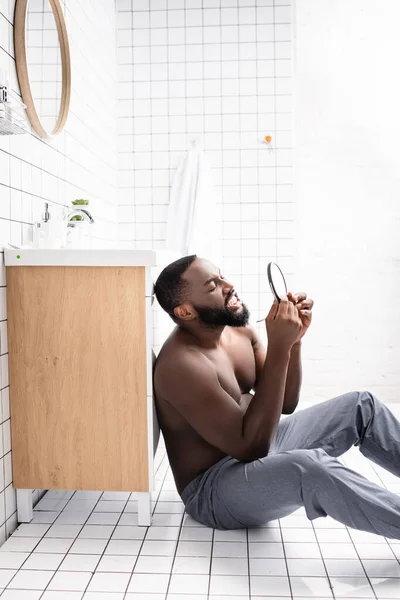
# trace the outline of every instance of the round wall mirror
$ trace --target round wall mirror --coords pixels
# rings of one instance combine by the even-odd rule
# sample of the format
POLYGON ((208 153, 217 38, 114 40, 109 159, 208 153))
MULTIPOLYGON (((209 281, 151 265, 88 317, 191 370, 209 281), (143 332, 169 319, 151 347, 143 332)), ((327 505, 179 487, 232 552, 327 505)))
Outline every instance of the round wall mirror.
POLYGON ((23 101, 26 106, 26 112, 33 128, 40 137, 50 137, 59 134, 64 127, 68 116, 71 90, 71 72, 69 46, 65 22, 61 6, 59 0, 16 0, 14 27, 14 39, 17 74, 23 101))

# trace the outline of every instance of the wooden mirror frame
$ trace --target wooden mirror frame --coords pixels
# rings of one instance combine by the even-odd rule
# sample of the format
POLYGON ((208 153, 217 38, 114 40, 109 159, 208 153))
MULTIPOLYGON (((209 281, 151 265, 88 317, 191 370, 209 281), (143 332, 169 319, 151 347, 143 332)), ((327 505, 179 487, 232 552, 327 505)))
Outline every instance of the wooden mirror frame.
POLYGON ((59 134, 63 129, 67 120, 69 110, 71 91, 71 69, 69 45, 65 21, 59 0, 48 0, 52 10, 57 29, 61 55, 62 75, 62 89, 60 107, 58 117, 55 126, 51 132, 46 131, 43 126, 37 113, 30 85, 26 49, 26 20, 29 0, 16 0, 14 19, 14 41, 17 75, 23 102, 26 106, 26 111, 31 124, 36 133, 43 138, 48 138, 59 134))

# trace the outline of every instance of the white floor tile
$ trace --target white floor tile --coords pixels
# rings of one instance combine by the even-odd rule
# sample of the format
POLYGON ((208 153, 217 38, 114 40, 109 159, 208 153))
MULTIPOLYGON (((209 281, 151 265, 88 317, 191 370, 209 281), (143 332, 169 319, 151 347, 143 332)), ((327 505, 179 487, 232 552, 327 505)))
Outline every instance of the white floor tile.
POLYGON ((72 538, 75 539, 79 533, 82 528, 82 525, 70 524, 64 524, 54 523, 48 530, 45 536, 47 538, 61 538, 68 539, 72 538))
POLYGON ((161 491, 158 498, 159 502, 166 502, 164 501, 173 502, 182 502, 181 498, 176 490, 165 490, 161 491))
MULTIPOLYGON (((271 596, 265 597, 267 596, 258 596, 252 595, 250 600, 285 600, 288 598, 292 600, 292 596, 271 596)), ((316 600, 315 598, 311 599, 307 598, 301 598, 301 600, 316 600)))
MULTIPOLYGON (((136 500, 134 501, 129 501, 126 505, 124 509, 123 514, 127 514, 137 513, 138 511, 138 504, 136 500)), ((153 513, 155 503, 153 502, 151 503, 152 511, 153 513)))
POLYGON ((131 575, 128 573, 98 573, 96 572, 93 577, 89 584, 88 591, 117 592, 125 592, 127 588, 131 575))
MULTIPOLYGON (((138 514, 136 513, 129 513, 125 512, 120 516, 119 514, 117 515, 119 519, 118 524, 122 526, 138 526, 138 514)), ((93 516, 96 514, 95 512, 93 516)))
POLYGON ((289 577, 298 576, 326 577, 326 571, 322 559, 314 558, 288 558, 287 561, 289 577))
POLYGON ((26 561, 21 568, 23 569, 38 570, 45 570, 56 571, 58 568, 64 557, 63 554, 46 553, 34 552, 30 556, 26 561))
POLYGON ((35 547, 41 540, 41 538, 29 538, 15 537, 11 536, 0 548, 0 552, 31 552, 35 547))
POLYGON ((63 509, 66 505, 68 503, 68 499, 48 499, 44 498, 39 501, 35 507, 36 511, 59 511, 63 509))
POLYGON ((350 543, 351 539, 347 530, 348 529, 316 529, 315 533, 319 543, 327 542, 338 543, 350 543))
POLYGON ((282 542, 282 537, 280 529, 273 528, 269 529, 265 528, 260 528, 256 529, 248 529, 248 542, 282 542))
POLYGON ((379 600, 387 598, 392 598, 398 600, 399 596, 400 585, 400 581, 397 579, 377 578, 373 578, 370 580, 373 588, 379 600))
MULTIPOLYGON (((151 556, 146 556, 140 555, 137 559, 136 564, 134 564, 134 572, 141 573, 170 573, 172 568, 173 560, 173 556, 158 556, 155 560, 155 557, 151 556)), ((198 561, 197 557, 195 560, 198 561)), ((133 565, 131 570, 132 572, 133 565)))
POLYGON ((56 521, 57 525, 67 524, 74 525, 83 525, 87 520, 90 514, 90 511, 75 511, 71 512, 62 512, 56 521))
POLYGON ((138 526, 118 525, 115 529, 112 535, 112 539, 138 540, 143 540, 146 535, 146 540, 149 537, 146 534, 148 530, 146 527, 138 526))
MULTIPOLYGON (((248 558, 225 558, 213 557, 211 565, 211 575, 244 575, 248 576, 249 572, 248 558)), ((252 559, 255 560, 265 560, 263 559, 252 559)), ((250 561, 250 570, 251 568, 251 559, 250 561)))
POLYGON ((104 492, 101 498, 101 500, 105 501, 108 500, 118 500, 127 502, 131 496, 131 492, 104 492))
POLYGON ((119 501, 115 500, 115 501, 100 500, 94 508, 94 512, 109 512, 120 513, 124 510, 126 503, 125 501, 119 501))
POLYGON ((213 557, 233 557, 244 558, 248 556, 248 551, 247 544, 242 543, 230 542, 214 542, 213 547, 213 557))
POLYGON ((8 585, 9 589, 44 590, 52 578, 55 572, 47 571, 33 571, 21 570, 16 575, 8 585))
POLYGON ((39 600, 39 598, 43 598, 46 596, 42 596, 43 591, 33 590, 16 590, 6 589, 1 596, 2 599, 9 600, 39 600))
POLYGON ((86 587, 92 576, 92 573, 86 572, 78 572, 66 571, 64 572, 57 572, 48 587, 49 590, 72 591, 84 591, 86 587))
POLYGON ((351 538, 354 543, 379 543, 379 544, 383 543, 383 537, 375 534, 358 530, 353 530, 355 529, 348 528, 349 534, 351 538))
POLYGON ((283 596, 290 597, 290 592, 289 581, 287 577, 270 577, 254 576, 250 578, 250 590, 252 597, 255 595, 262 595, 262 596, 274 594, 278 596, 283 596))
POLYGON ((179 541, 177 549, 177 556, 199 556, 206 557, 211 555, 212 547, 211 542, 197 542, 179 541))
POLYGON ((321 558, 321 554, 318 543, 305 543, 299 542, 289 543, 289 542, 284 544, 286 558, 321 558))
POLYGON ((69 552, 73 554, 102 554, 104 551, 107 544, 107 540, 93 539, 77 539, 70 548, 69 552))
POLYGON ((44 498, 49 499, 69 499, 73 496, 75 496, 75 492, 74 491, 62 490, 48 490, 45 494, 44 498))
POLYGON ((362 565, 360 560, 346 559, 325 559, 324 561, 329 577, 365 577, 365 572, 362 565))
MULTIPOLYGON (((313 528, 307 529, 300 529, 288 528, 286 529, 282 529, 282 538, 284 542, 298 542, 300 541, 310 543, 316 543, 317 541, 314 529, 313 528)), ((327 530, 321 530, 324 531, 329 531, 327 530)))
POLYGON ((355 548, 352 543, 347 543, 343 544, 339 543, 320 543, 319 546, 321 550, 321 553, 324 559, 359 559, 355 548))
POLYGON ((210 595, 216 594, 221 595, 223 594, 227 596, 232 595, 245 595, 249 593, 249 579, 247 576, 233 575, 211 575, 210 584, 210 595))
POLYGON ((86 491, 80 490, 75 492, 73 496, 74 500, 99 500, 102 494, 102 492, 92 491, 86 491))
MULTIPOLYGON (((108 592, 110 593, 100 592, 86 592, 83 597, 83 600, 124 600, 125 595, 124 593, 108 592)), ((131 597, 131 600, 135 600, 135 597, 133 595, 129 595, 125 598, 131 597)), ((150 596, 145 600, 152 600, 150 596)), ((162 595, 161 600, 164 600, 164 597, 162 595)), ((136 600, 139 600, 137 596, 136 595, 136 600)))
POLYGON ((111 554, 116 555, 138 555, 142 544, 141 540, 110 540, 105 550, 105 554, 107 555, 111 554))
MULTIPOLYGON (((140 551, 140 555, 157 556, 173 556, 175 552, 176 546, 176 541, 144 541, 140 551)), ((210 553, 211 551, 211 543, 210 545, 210 553)))
MULTIPOLYGON (((134 593, 127 593, 125 597, 124 596, 124 600, 165 600, 165 593, 161 594, 153 594, 151 593, 149 594, 146 593, 146 595, 144 599, 143 594, 139 593, 138 594, 134 593)), ((185 596, 184 596, 180 598, 180 600, 184 600, 185 596)), ((104 600, 101 598, 99 598, 95 600, 104 600)), ((193 600, 196 600, 195 596, 193 600)), ((169 596, 166 597, 169 598, 169 596)), ((198 597, 201 598, 203 597, 198 597)))
POLYGON ((282 543, 267 543, 255 542, 253 543, 249 543, 249 554, 250 558, 284 558, 284 551, 282 543))
POLYGON ((144 593, 166 593, 168 585, 170 576, 169 574, 147 574, 133 573, 127 592, 144 593))
POLYGON ((87 521, 86 525, 110 525, 115 526, 120 518, 120 513, 106 513, 96 512, 91 515, 87 521))
POLYGON ((110 525, 85 525, 79 533, 78 539, 109 539, 112 534, 114 530, 114 526, 110 525))
POLYGON ((0 572, 0 589, 2 589, 6 587, 12 579, 17 572, 17 570, 9 569, 1 569, 0 572))
POLYGON ((97 503, 97 500, 85 499, 81 500, 74 498, 68 502, 68 503, 65 507, 64 512, 76 512, 78 511, 90 513, 93 510, 97 503))
MULTIPOLYGON (((121 555, 117 556, 113 555, 108 556, 103 556, 97 566, 96 572, 123 573, 132 573, 137 557, 135 556, 127 556, 121 555)), ((154 565, 154 558, 153 563, 154 565)))
POLYGON ((336 597, 345 598, 343 597, 354 598, 360 597, 367 598, 374 598, 374 593, 368 580, 365 576, 356 578, 352 577, 330 577, 334 593, 336 597))
POLYGON ((381 544, 368 544, 356 543, 355 546, 359 556, 362 559, 378 559, 382 560, 389 559, 393 559, 394 557, 393 549, 386 542, 381 544))
POLYGON ((50 524, 54 522, 56 520, 60 513, 57 511, 35 511, 34 509, 33 514, 33 518, 30 524, 44 523, 48 523, 50 524))
POLYGON ((200 594, 207 594, 209 585, 209 575, 177 574, 173 573, 171 577, 169 588, 169 592, 178 594, 183 593, 193 593, 193 589, 200 594))
POLYGON ((39 538, 43 536, 51 526, 50 524, 35 524, 29 523, 27 524, 22 524, 14 531, 13 536, 16 537, 32 537, 39 538))
POLYGON ((322 597, 333 598, 328 578, 318 577, 290 577, 293 596, 322 597))
POLYGON ((390 547, 392 551, 396 557, 396 558, 400 560, 400 545, 394 545, 394 544, 390 546, 390 547))
MULTIPOLYGON (((214 594, 209 596, 209 600, 249 600, 251 596, 247 595, 237 595, 226 597, 228 596, 224 594, 222 595, 214 595, 214 594)), ((264 597, 263 600, 270 600, 272 599, 268 598, 264 597)), ((175 595, 175 600, 179 600, 180 599, 176 596, 175 595)), ((193 596, 193 600, 197 600, 195 596, 193 596)), ((170 596, 168 594, 167 599, 168 600, 169 600, 170 596)), ((279 598, 279 600, 283 600, 285 599, 279 598)), ((199 596, 198 598, 203 598, 199 596)))
POLYGON ((171 514, 157 513, 153 515, 152 522, 152 526, 180 526, 182 521, 182 515, 175 513, 171 514))
POLYGON ((99 562, 100 556, 99 554, 67 554, 64 559, 59 568, 59 571, 85 571, 90 572, 94 571, 96 567, 99 562))
POLYGON ((21 566, 30 555, 30 552, 0 552, 0 569, 19 569, 21 566))
POLYGON ((228 541, 229 542, 240 542, 247 543, 247 531, 244 529, 240 529, 236 530, 215 530, 214 538, 214 542, 228 541))
POLYGON ((177 540, 179 535, 180 529, 179 527, 166 527, 150 526, 147 532, 146 540, 177 540))
POLYGON ((283 558, 252 558, 248 561, 250 562, 250 576, 287 576, 288 572, 287 573, 286 562, 283 558))
MULTIPOLYGON (((207 595, 183 594, 172 594, 168 593, 166 599, 167 600, 207 600, 207 595)), ((164 596, 160 596, 156 599, 154 595, 154 600, 164 600, 164 596)), ((242 597, 236 597, 235 600, 242 600, 242 597)), ((212 596, 212 600, 218 600, 217 597, 212 596)), ((222 598, 218 597, 222 600, 226 600, 226 597, 222 598)), ((126 600, 129 600, 128 595, 126 600)), ((147 595, 145 600, 148 600, 147 595)), ((135 600, 132 597, 131 600, 135 600)), ((248 598, 243 599, 248 600, 248 598)), ((150 596, 150 600, 152 600, 151 598, 150 596)), ((210 598, 211 600, 211 595, 210 598)))
POLYGON ((369 578, 398 578, 399 588, 399 597, 400 595, 400 564, 394 557, 393 560, 362 560, 362 563, 365 569, 366 573, 369 578))
POLYGON ((81 600, 83 597, 83 591, 56 591, 50 590, 44 592, 43 596, 41 596, 40 600, 81 600))
POLYGON ((43 538, 41 542, 37 546, 35 549, 35 552, 44 553, 53 553, 66 554, 73 544, 73 539, 51 538, 43 538))
POLYGON ((174 513, 183 513, 184 511, 184 506, 182 502, 158 502, 155 508, 155 513, 165 513, 169 514, 174 513))

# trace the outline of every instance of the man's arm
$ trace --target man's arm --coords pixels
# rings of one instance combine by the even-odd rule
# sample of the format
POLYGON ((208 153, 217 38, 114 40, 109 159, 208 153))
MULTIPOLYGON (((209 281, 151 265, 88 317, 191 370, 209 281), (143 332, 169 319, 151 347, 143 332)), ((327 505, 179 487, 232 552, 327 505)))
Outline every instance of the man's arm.
MULTIPOLYGON (((301 341, 293 345, 291 350, 285 387, 284 400, 282 410, 282 414, 292 414, 298 405, 302 380, 301 349, 301 341)), ((259 336, 253 328, 249 327, 251 335, 252 344, 256 363, 256 382, 253 388, 255 392, 256 390, 266 358, 266 351, 259 336)))
POLYGON ((174 406, 197 433, 206 441, 226 454, 243 461, 252 461, 267 455, 282 412, 284 390, 289 360, 289 349, 279 348, 273 351, 268 350, 260 379, 258 389, 245 413, 235 400, 221 387, 216 369, 212 362, 200 352, 186 349, 174 355, 171 359, 162 361, 155 370, 154 383, 155 395, 174 406))
POLYGON ((301 340, 292 346, 290 355, 290 359, 288 368, 284 398, 282 414, 289 414, 293 413, 298 405, 302 380, 301 349, 301 340))

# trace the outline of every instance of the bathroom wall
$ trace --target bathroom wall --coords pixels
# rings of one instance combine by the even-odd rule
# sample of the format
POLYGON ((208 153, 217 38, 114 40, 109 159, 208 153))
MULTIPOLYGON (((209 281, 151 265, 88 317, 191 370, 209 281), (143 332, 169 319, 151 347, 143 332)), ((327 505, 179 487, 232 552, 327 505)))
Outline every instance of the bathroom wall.
MULTIPOLYGON (((253 321, 266 315, 272 300, 265 273, 267 262, 276 259, 284 270, 290 286, 295 272, 295 205, 293 196, 292 127, 292 42, 290 0, 117 0, 117 36, 119 71, 118 106, 118 213, 121 244, 130 247, 164 247, 170 185, 174 171, 193 140, 205 151, 212 165, 218 198, 218 219, 225 276, 230 278, 251 310, 253 321), (267 135, 272 137, 273 152, 259 142, 267 135)), ((156 312, 155 319, 156 351, 165 337, 165 328, 159 328, 163 316, 156 312)), ((265 338, 265 325, 261 323, 260 332, 265 338)))
MULTIPOLYGON (((7 342, 6 282, 2 248, 10 242, 16 245, 30 241, 32 233, 32 223, 42 215, 45 200, 49 202, 54 217, 62 214, 74 198, 89 198, 91 211, 96 221, 93 231, 93 245, 116 245, 116 143, 115 100, 116 64, 115 41, 115 5, 113 0, 103 0, 97 3, 87 0, 69 0, 63 4, 69 37, 72 67, 72 87, 70 115, 64 132, 52 141, 42 140, 30 133, 22 136, 0 136, 0 346, 1 358, 0 385, 1 391, 0 426, 0 545, 16 526, 16 510, 15 493, 12 487, 9 394, 7 342)), ((0 68, 9 73, 12 89, 18 91, 13 46, 13 23, 14 1, 0 0, 0 68)), ((33 498, 39 497, 36 491, 33 498)))
POLYGON ((400 156, 398 146, 400 134, 400 85, 397 77, 400 42, 397 25, 400 19, 400 4, 395 0, 387 0, 384 12, 381 5, 372 0, 337 1, 321 0, 296 0, 295 84, 296 88, 295 134, 296 194, 299 222, 297 283, 315 299, 314 322, 303 344, 304 397, 333 397, 347 391, 365 389, 372 391, 385 402, 400 402, 400 324, 398 302, 400 291, 400 156))

